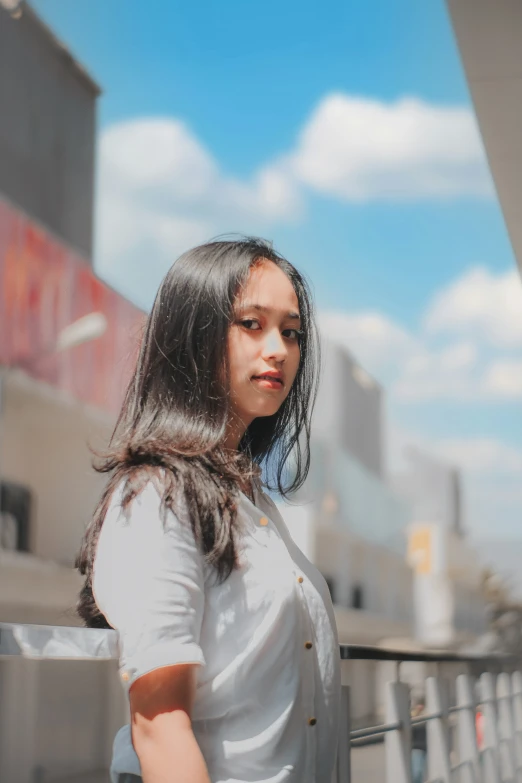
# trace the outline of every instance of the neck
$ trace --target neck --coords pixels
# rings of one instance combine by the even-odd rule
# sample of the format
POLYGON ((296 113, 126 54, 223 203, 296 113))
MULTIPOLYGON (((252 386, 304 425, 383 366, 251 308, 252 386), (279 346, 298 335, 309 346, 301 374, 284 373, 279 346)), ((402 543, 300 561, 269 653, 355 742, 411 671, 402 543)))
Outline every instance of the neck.
POLYGON ((240 442, 246 429, 242 427, 232 427, 228 429, 227 434, 224 441, 224 445, 226 449, 233 451, 237 451, 240 442))
POLYGON ((232 416, 228 423, 226 435, 224 441, 224 445, 227 450, 237 451, 241 440, 246 431, 248 425, 246 424, 236 416, 232 416))
MULTIPOLYGON (((238 419, 234 418, 229 424, 224 442, 225 449, 237 452, 239 444, 247 428, 245 424, 238 419)), ((247 480, 239 480, 238 485, 242 492, 249 497, 252 502, 254 502, 254 498, 250 476, 247 480)))

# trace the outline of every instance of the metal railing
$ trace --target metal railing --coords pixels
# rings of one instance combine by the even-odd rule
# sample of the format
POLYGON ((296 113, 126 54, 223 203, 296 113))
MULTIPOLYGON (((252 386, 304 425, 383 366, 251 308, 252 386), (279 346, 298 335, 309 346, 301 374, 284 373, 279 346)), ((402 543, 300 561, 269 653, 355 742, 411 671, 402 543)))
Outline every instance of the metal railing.
MULTIPOLYGON (((417 653, 355 646, 342 646, 341 651, 343 674, 341 709, 341 723, 335 783, 358 783, 352 769, 354 750, 364 742, 380 740, 384 743, 384 760, 381 780, 386 783, 504 783, 519 783, 522 779, 522 674, 518 669, 521 663, 519 658, 504 656, 466 656, 454 654, 417 653), (384 721, 379 724, 351 730, 351 690, 349 664, 358 661, 394 664, 392 675, 383 685, 384 721), (411 700, 412 683, 401 679, 401 667, 406 663, 422 664, 431 672, 423 680, 423 709, 420 715, 412 717, 411 700), (412 762, 415 749, 422 754, 422 762, 416 771, 412 762), (449 677, 455 666, 462 671, 449 677)), ((366 783, 362 773, 360 781, 366 783)))
MULTIPOLYGON (((341 713, 339 744, 335 775, 335 783, 417 783, 519 783, 522 779, 522 677, 519 658, 500 656, 477 657, 448 654, 417 653, 343 644, 340 649, 342 674, 341 713), (355 726, 362 721, 351 703, 358 698, 361 713, 361 682, 373 693, 367 701, 381 707, 382 722, 366 720, 366 725, 355 726), (373 777, 355 764, 362 752, 369 749, 375 760, 375 742, 380 744, 382 766, 373 777), (412 688, 422 706, 422 714, 412 716, 411 703, 412 688), (412 761, 416 752, 422 762, 416 772, 412 761), (413 672, 406 668, 412 664, 423 669, 413 672), (365 666, 363 683, 360 666, 365 666)), ((14 656, 34 660, 116 661, 118 657, 118 636, 114 631, 54 626, 0 624, 0 661, 14 656)))

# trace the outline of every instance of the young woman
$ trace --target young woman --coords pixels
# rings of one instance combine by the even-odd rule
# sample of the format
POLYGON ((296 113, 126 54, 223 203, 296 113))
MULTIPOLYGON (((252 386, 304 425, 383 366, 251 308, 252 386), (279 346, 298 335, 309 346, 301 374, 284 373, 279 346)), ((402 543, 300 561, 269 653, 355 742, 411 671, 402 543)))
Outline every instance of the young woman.
POLYGON ((263 492, 259 469, 265 468, 265 482, 284 495, 302 485, 308 471, 310 422, 316 379, 314 361, 316 342, 311 300, 305 282, 294 267, 260 239, 211 242, 181 255, 162 282, 145 330, 139 357, 106 458, 97 468, 112 475, 86 534, 77 564, 86 581, 79 601, 79 614, 90 627, 112 627, 120 633, 120 678, 129 695, 131 722, 116 735, 111 775, 116 783, 142 779, 144 783, 330 783, 336 755, 340 682, 338 640, 327 583, 293 542, 273 501, 263 492))

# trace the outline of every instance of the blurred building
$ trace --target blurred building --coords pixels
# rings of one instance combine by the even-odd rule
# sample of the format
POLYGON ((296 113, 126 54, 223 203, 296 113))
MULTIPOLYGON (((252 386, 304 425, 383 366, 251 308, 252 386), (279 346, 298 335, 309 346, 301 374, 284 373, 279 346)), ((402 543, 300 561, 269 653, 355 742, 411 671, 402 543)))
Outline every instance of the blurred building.
POLYGON ((280 506, 286 523, 294 540, 310 560, 315 563, 327 581, 333 601, 339 636, 341 643, 362 644, 377 644, 383 639, 393 637, 410 637, 414 631, 412 573, 402 552, 372 540, 370 536, 358 534, 349 528, 346 520, 325 508, 321 509, 308 504, 304 506, 284 504, 280 506))
MULTIPOLYGON (((82 580, 72 567, 84 531, 105 480, 93 472, 90 448, 103 448, 115 419, 142 324, 144 314, 94 276, 91 263, 96 99, 98 87, 24 2, 22 18, 14 19, 0 7, 0 359, 0 621, 63 625, 79 624, 73 609, 82 580), (72 325, 93 314, 104 322, 104 334, 81 344, 63 339, 72 325)), ((122 722, 126 707, 114 662, 44 661, 6 658, 0 658, 0 781, 7 783, 33 783, 38 780, 76 780, 81 773, 108 769, 114 735, 122 722)))
POLYGON ((102 448, 117 411, 142 313, 93 275, 90 256, 79 251, 92 248, 92 227, 96 100, 99 90, 86 72, 24 2, 22 18, 14 19, 0 7, 0 102, 3 108, 0 129, 0 504, 2 515, 3 566, 0 577, 0 608, 2 619, 35 622, 69 622, 71 616, 59 616, 65 607, 47 599, 45 584, 60 578, 70 586, 73 575, 69 572, 83 531, 101 487, 101 480, 92 472, 90 447, 102 448), (107 332, 97 340, 60 351, 64 330, 93 312, 103 317, 107 332), (69 568, 44 579, 33 560, 30 580, 24 580, 25 590, 12 588, 21 554, 47 560, 69 568))
POLYGON ((318 441, 326 443, 352 455, 366 470, 381 478, 383 474, 383 393, 379 385, 355 360, 346 348, 322 338, 323 355, 320 385, 313 425, 314 436, 318 441))
POLYGON ((429 647, 456 647, 474 642, 486 629, 485 599, 482 593, 482 564, 464 535, 461 478, 458 470, 413 447, 408 452, 408 470, 388 478, 384 466, 384 391, 344 347, 326 342, 317 404, 312 427, 312 462, 309 478, 293 504, 284 506, 284 516, 296 541, 326 577, 333 598, 341 642, 374 644, 388 638, 408 640, 429 647))
POLYGON ((22 17, 14 20, 0 5, 0 103, 1 109, 0 136, 0 192, 15 205, 83 255, 89 264, 92 247, 96 99, 100 91, 90 76, 28 6, 24 4, 22 17))
MULTIPOLYGON (((520 141, 522 125, 522 4, 516 0, 496 0, 492 2, 470 2, 466 0, 445 0, 447 5, 474 108, 489 167, 518 267, 522 274, 522 223, 520 219, 522 199, 522 155, 520 141)), ((495 531, 491 530, 491 539, 478 542, 484 562, 502 576, 515 598, 522 598, 522 582, 520 566, 522 543, 518 537, 508 540, 495 539, 495 531)))
POLYGON ((392 476, 390 480, 395 490, 411 506, 412 522, 408 531, 408 559, 414 571, 415 635, 418 641, 429 647, 456 647, 463 644, 470 644, 487 630, 486 601, 482 587, 483 566, 478 554, 466 536, 465 532, 461 474, 458 469, 412 446, 406 453, 408 467, 402 473, 392 476))
POLYGON ((487 630, 486 599, 483 590, 483 578, 484 568, 476 550, 464 537, 437 523, 416 522, 409 529, 409 562, 414 570, 415 628, 415 638, 426 647, 455 648, 473 645, 487 630))
POLYGON ((407 464, 407 469, 390 477, 390 482, 396 492, 408 501, 415 519, 430 520, 459 536, 464 535, 464 528, 462 494, 462 479, 460 471, 455 467, 411 445, 404 454, 407 464))
POLYGON ((323 340, 323 356, 318 397, 312 424, 312 459, 309 477, 293 503, 284 505, 282 510, 293 537, 306 554, 319 568, 327 580, 334 604, 340 639, 346 643, 375 644, 386 637, 411 637, 414 625, 413 574, 406 560, 406 532, 410 517, 408 506, 387 486, 384 476, 383 410, 384 396, 382 389, 345 348, 323 340))

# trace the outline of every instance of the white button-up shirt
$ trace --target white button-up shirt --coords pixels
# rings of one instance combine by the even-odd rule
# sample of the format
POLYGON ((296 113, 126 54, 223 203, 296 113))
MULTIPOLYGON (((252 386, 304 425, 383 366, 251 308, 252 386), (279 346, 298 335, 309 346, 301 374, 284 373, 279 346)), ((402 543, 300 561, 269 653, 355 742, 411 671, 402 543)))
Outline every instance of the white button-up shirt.
MULTIPOLYGON (((212 783, 330 783, 337 749, 340 680, 339 647, 331 599, 325 580, 297 547, 273 501, 259 489, 255 489, 255 505, 243 494, 239 505, 237 543, 240 565, 223 584, 217 582, 214 569, 207 565, 195 541, 189 522, 169 513, 165 526, 160 517, 160 498, 152 482, 132 503, 126 516, 121 509, 121 494, 116 492, 101 530, 93 571, 93 590, 96 602, 120 637, 120 677, 127 690, 137 678, 159 667, 182 663, 199 663, 196 696, 192 714, 193 731, 204 756, 212 783)), ((140 775, 139 761, 132 745, 129 725, 116 736, 111 774, 114 782, 122 771, 140 775)))

